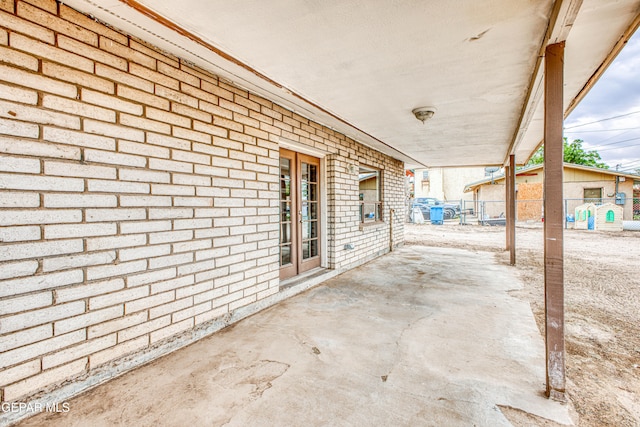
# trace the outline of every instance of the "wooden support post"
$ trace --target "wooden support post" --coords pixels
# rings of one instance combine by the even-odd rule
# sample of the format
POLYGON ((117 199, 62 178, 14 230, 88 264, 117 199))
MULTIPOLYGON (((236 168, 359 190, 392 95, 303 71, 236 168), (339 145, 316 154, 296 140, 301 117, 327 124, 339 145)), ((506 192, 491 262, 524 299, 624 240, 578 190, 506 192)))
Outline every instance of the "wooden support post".
POLYGON ((544 120, 544 256, 546 343, 546 395, 555 400, 565 401, 565 352, 564 329, 564 288, 563 265, 563 140, 562 136, 563 118, 563 84, 564 42, 547 46, 545 53, 545 97, 544 120))
POLYGON ((508 186, 509 190, 509 205, 507 209, 508 214, 507 219, 508 234, 510 238, 509 250, 510 252, 510 265, 516 265, 516 232, 515 228, 516 220, 516 178, 515 155, 511 154, 509 157, 509 173, 507 179, 510 185, 508 186))
POLYGON ((506 229, 505 227, 506 245, 505 250, 510 251, 512 242, 510 232, 511 234, 511 229, 510 224, 511 218, 509 214, 509 210, 511 205, 511 198, 512 196, 510 176, 511 176, 510 169, 510 164, 505 166, 505 198, 506 204, 505 208, 506 218, 506 229))

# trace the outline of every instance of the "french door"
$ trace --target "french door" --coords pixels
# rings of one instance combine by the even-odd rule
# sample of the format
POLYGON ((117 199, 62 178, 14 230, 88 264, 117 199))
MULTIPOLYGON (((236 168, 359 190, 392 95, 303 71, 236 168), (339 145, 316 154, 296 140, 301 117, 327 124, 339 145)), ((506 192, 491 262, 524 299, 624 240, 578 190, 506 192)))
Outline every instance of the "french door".
POLYGON ((319 203, 320 167, 320 159, 285 149, 280 149, 280 278, 284 279, 295 276, 310 269, 320 266, 320 207, 319 203))

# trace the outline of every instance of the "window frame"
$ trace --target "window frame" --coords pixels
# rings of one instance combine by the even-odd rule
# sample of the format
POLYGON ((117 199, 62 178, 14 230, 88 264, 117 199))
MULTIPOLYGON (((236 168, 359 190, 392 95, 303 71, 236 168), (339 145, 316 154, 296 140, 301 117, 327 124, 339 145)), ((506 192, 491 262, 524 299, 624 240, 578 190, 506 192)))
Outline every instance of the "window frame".
MULTIPOLYGON (((374 167, 363 164, 361 164, 358 171, 359 187, 359 223, 363 226, 382 223, 384 221, 383 214, 383 193, 382 170, 374 167), (376 189, 364 189, 360 188, 362 177, 370 174, 375 174, 376 180, 375 179, 376 189), (370 195, 372 190, 376 196, 376 201, 366 200, 364 191, 368 191, 370 195), (365 214, 365 206, 370 206, 374 205, 374 210, 365 214)), ((371 178, 371 177, 364 179, 366 180, 371 178)))

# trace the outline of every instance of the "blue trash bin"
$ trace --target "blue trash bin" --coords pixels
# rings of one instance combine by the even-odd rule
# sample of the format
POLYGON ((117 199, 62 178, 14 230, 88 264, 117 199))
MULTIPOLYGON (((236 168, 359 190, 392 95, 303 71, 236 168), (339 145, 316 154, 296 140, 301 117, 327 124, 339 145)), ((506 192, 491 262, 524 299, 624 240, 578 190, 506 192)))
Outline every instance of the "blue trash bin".
POLYGON ((430 208, 430 219, 432 224, 441 225, 443 224, 444 214, 443 207, 441 206, 433 206, 431 207, 430 208))
POLYGON ((592 216, 588 218, 588 230, 594 230, 595 226, 595 217, 592 216))

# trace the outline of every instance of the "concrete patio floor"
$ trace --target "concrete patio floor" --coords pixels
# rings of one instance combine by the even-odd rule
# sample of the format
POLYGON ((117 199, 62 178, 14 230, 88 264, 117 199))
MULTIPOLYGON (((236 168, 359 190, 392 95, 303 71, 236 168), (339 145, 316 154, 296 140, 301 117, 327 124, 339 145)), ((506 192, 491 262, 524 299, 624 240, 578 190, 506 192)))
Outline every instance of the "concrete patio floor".
POLYGON ((360 426, 379 425, 410 426, 511 426, 498 405, 511 407, 563 424, 571 424, 568 406, 544 399, 544 345, 528 304, 508 292, 521 287, 512 267, 497 264, 491 253, 477 253, 456 249, 409 246, 386 255, 261 312, 207 338, 113 380, 69 401, 70 412, 62 414, 41 414, 27 420, 20 425, 109 426, 117 425, 168 426, 228 425, 309 426, 334 425, 360 426))

